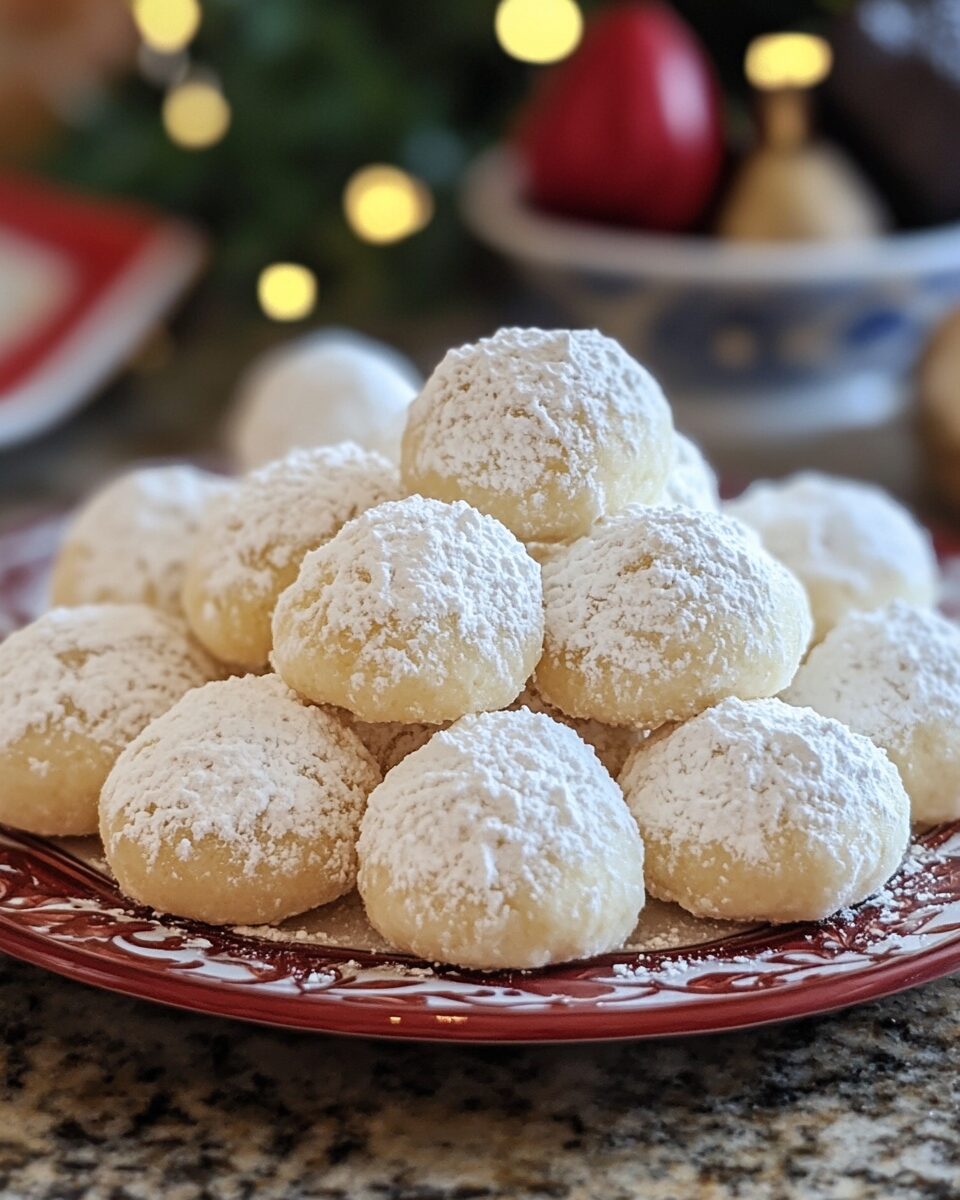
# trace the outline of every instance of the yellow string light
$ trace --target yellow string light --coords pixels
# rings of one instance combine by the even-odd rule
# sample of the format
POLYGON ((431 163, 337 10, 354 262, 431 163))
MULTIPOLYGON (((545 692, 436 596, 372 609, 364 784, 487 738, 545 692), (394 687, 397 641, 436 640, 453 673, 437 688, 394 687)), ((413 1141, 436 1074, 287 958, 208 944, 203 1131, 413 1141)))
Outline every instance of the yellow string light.
POLYGON ((185 48, 195 36, 201 23, 202 13, 198 0, 133 0, 132 9, 133 16, 143 41, 152 48, 163 53, 173 53, 185 48))
POLYGON ((433 214, 433 200, 429 188, 422 182, 399 168, 380 163, 360 169, 350 178, 344 190, 343 205, 348 224, 360 239, 377 244, 385 244, 401 240, 419 231, 428 224, 433 214))
POLYGON ((315 307, 318 291, 316 277, 308 267, 292 262, 279 262, 270 265, 262 270, 258 279, 257 290, 259 303, 264 313, 274 321, 295 321, 306 317, 315 307))
POLYGON ((583 30, 583 19, 581 11, 575 0, 500 0, 495 17, 495 32, 500 45, 507 54, 522 61, 537 64, 556 62, 568 56, 579 45, 583 30))
POLYGON ((203 80, 188 80, 170 89, 163 102, 162 115, 165 129, 172 141, 185 148, 195 150, 205 149, 217 143, 225 136, 231 121, 231 107, 215 83, 203 80))
POLYGON ((747 47, 744 65, 745 74, 752 85, 760 90, 771 90, 783 88, 807 88, 815 86, 824 80, 831 70, 833 58, 831 47, 824 39, 815 35, 802 33, 781 33, 764 35, 756 38, 747 47))

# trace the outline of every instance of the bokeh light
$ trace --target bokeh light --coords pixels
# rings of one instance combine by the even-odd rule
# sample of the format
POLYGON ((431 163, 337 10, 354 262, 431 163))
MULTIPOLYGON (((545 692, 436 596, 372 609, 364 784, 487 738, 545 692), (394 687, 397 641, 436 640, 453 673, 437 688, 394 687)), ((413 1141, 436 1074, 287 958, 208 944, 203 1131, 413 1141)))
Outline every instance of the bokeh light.
POLYGON ((175 143, 185 148, 197 150, 207 148, 217 143, 225 136, 231 122, 231 112, 229 104, 215 83, 202 80, 188 80, 172 88, 165 96, 162 113, 164 125, 168 135, 175 143))
POLYGON ((173 53, 186 47, 197 33, 202 19, 202 12, 198 0, 133 0, 132 11, 134 20, 143 39, 151 48, 166 53, 173 53))
POLYGON ((372 243, 383 244, 397 241, 416 233, 428 224, 433 214, 433 200, 429 188, 422 182, 399 168, 380 163, 360 169, 350 178, 344 190, 343 205, 348 223, 359 238, 372 243))
POLYGON ((823 81, 830 72, 833 59, 831 47, 822 37, 803 33, 780 33, 759 36, 748 45, 744 67, 747 78, 754 87, 764 90, 813 87, 823 81))
POLYGON ((537 64, 556 62, 568 56, 579 45, 583 30, 583 19, 581 11, 575 0, 500 0, 495 17, 495 32, 500 45, 507 54, 522 61, 537 64))
POLYGON ((257 289, 259 303, 264 313, 275 321, 293 321, 302 319, 311 313, 315 306, 317 297, 317 283, 315 274, 306 266, 291 262, 277 262, 263 269, 259 275, 257 289))

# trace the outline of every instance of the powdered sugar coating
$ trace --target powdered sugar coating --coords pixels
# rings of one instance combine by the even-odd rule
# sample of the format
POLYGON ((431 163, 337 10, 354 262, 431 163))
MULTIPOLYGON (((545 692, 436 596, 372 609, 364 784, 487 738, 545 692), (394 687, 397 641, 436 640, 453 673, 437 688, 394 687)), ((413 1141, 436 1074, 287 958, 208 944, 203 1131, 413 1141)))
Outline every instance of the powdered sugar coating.
POLYGON ((295 579, 305 553, 331 539, 344 524, 368 508, 401 495, 396 469, 382 456, 347 443, 297 450, 246 476, 230 494, 212 506, 203 524, 187 575, 183 601, 192 627, 204 645, 225 661, 257 669, 266 664, 270 648, 270 619, 278 594, 295 579))
POLYGON ((188 637, 182 622, 148 606, 106 604, 53 609, 0 643, 0 745, 8 745, 27 732, 69 731, 119 751, 151 720, 171 706, 187 690, 216 677, 219 669, 188 637))
POLYGON ((622 796, 591 750, 570 729, 543 715, 524 710, 465 716, 398 764, 370 797, 358 846, 360 860, 359 887, 372 923, 393 942, 424 957, 483 968, 532 967, 615 949, 629 935, 643 904, 643 845, 622 796))
POLYGON ((898 597, 926 607, 935 604, 938 591, 938 570, 930 536, 899 503, 876 485, 806 471, 782 481, 760 481, 750 486, 742 496, 726 505, 726 511, 756 529, 768 550, 796 573, 808 592, 815 623, 815 641, 819 640, 850 611, 876 609, 898 597))
POLYGON ((684 435, 677 433, 674 440, 675 451, 673 464, 667 478, 665 487, 658 503, 664 506, 681 506, 707 511, 717 512, 720 508, 718 481, 715 473, 696 444, 684 435))
POLYGON ((118 754, 150 720, 167 710, 189 689, 215 677, 219 669, 189 638, 183 623, 157 609, 141 605, 106 605, 53 609, 32 624, 10 635, 0 646, 0 821, 44 834, 88 834, 96 829, 96 803, 101 785, 118 754))
POLYGON ((449 504, 416 496, 372 508, 345 526, 333 540, 305 557, 298 579, 280 598, 273 621, 275 668, 296 691, 315 702, 335 704, 368 721, 419 721, 437 725, 471 711, 505 706, 518 695, 540 655, 543 625, 540 569, 504 525, 461 502, 449 504))
POLYGON ((412 364, 403 355, 376 341, 351 332, 330 330, 308 335, 283 344, 259 358, 242 379, 228 436, 240 468, 253 469, 296 448, 351 441, 398 462, 407 408, 422 382, 412 364))
POLYGON ((686 723, 651 739, 630 757, 620 782, 647 845, 647 887, 659 899, 673 900, 697 915, 747 920, 762 919, 777 921, 817 919, 866 897, 894 873, 909 839, 909 804, 895 767, 868 739, 809 709, 792 708, 778 699, 743 701, 730 697, 686 723))
POLYGON ((381 776, 357 737, 334 714, 303 705, 275 675, 237 677, 191 691, 162 717, 150 724, 119 758, 104 787, 100 807, 101 830, 108 859, 126 892, 158 908, 219 923, 280 919, 342 895, 353 886, 356 867, 355 843, 365 799, 381 776))
POLYGON ((499 519, 526 541, 561 541, 583 534, 597 518, 634 501, 651 502, 661 494, 673 457, 671 412, 655 379, 614 341, 594 330, 558 331, 506 328, 489 338, 448 351, 411 407, 403 443, 402 470, 407 489, 446 500, 463 499, 499 519))
POLYGON ((539 693, 534 682, 530 681, 513 706, 517 708, 527 708, 534 712, 543 713, 573 729, 582 740, 592 747, 601 762, 613 778, 617 778, 628 756, 646 737, 645 731, 627 725, 611 725, 595 720, 570 717, 544 699, 539 693))
POLYGON ((636 506, 598 523, 590 535, 551 556, 542 566, 546 615, 544 654, 537 670, 537 687, 546 699, 570 715, 652 729, 666 721, 684 719, 730 694, 751 697, 776 694, 792 679, 809 639, 811 624, 804 591, 791 573, 764 551, 751 530, 720 515, 690 509, 636 506))
POLYGON ((935 612, 896 601, 881 610, 848 615, 812 652, 783 696, 791 704, 806 705, 851 727, 884 749, 899 769, 911 799, 913 819, 927 824, 960 818, 960 628, 935 612))
POLYGON ((140 468, 124 474, 96 492, 71 520, 53 571, 50 595, 55 606, 100 603, 147 603, 179 616, 182 612, 181 593, 187 560, 204 514, 210 502, 230 489, 232 482, 187 464, 140 468))

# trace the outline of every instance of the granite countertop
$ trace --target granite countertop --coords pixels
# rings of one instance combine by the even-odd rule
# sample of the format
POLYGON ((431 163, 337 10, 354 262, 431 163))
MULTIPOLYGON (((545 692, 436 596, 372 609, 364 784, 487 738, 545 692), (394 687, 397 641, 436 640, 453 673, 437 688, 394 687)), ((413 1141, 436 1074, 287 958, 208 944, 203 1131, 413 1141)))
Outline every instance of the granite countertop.
POLYGON ((165 1009, 103 993, 0 957, 0 1198, 31 1200, 295 1200, 477 1200, 488 1197, 534 1200, 642 1200, 957 1197, 960 1191, 960 976, 839 1014, 749 1032, 695 1039, 552 1048, 454 1048, 341 1040, 262 1029, 165 1009))

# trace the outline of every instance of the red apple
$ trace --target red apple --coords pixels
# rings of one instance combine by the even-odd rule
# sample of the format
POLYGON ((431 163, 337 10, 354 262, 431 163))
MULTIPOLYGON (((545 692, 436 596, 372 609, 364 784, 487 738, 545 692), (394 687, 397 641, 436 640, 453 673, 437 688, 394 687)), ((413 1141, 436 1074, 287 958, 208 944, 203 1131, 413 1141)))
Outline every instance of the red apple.
POLYGON ((715 189, 724 155, 720 92, 711 63, 693 31, 670 7, 656 2, 621 3, 601 12, 589 25, 581 45, 572 56, 546 74, 519 126, 517 142, 528 169, 530 199, 539 206, 579 216, 630 223, 652 230, 681 231, 698 222, 715 189))

